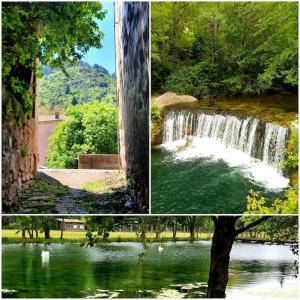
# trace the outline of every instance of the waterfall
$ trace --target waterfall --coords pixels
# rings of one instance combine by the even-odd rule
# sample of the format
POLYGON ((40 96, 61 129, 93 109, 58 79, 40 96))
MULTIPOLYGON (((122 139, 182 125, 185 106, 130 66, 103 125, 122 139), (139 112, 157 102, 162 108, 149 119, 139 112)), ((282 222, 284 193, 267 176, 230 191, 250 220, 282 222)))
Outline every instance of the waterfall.
POLYGON ((266 123, 255 118, 251 117, 245 117, 217 114, 212 114, 201 112, 194 112, 186 110, 172 110, 167 113, 165 120, 163 136, 163 143, 168 143, 180 140, 186 140, 191 137, 206 138, 210 138, 219 141, 226 147, 235 149, 246 153, 250 156, 261 160, 266 164, 276 166, 283 160, 288 134, 288 129, 284 127, 270 123, 266 123))

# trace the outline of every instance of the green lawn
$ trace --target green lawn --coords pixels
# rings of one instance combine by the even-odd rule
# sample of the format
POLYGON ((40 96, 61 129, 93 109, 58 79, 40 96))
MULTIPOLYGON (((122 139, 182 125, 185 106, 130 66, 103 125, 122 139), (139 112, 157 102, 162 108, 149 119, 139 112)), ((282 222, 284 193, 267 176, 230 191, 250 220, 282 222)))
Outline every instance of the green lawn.
MULTIPOLYGON (((40 243, 49 242, 47 243, 56 242, 82 242, 85 238, 85 232, 64 231, 63 240, 60 239, 60 230, 51 230, 50 234, 51 238, 47 240, 43 237, 43 233, 39 233, 39 239, 30 239, 28 234, 26 232, 26 239, 22 239, 20 231, 18 234, 16 234, 17 230, 11 229, 3 229, 2 232, 2 241, 10 243, 11 242, 36 242, 40 243)), ((135 232, 112 232, 107 240, 111 242, 116 241, 120 242, 125 241, 137 241, 137 237, 135 232)), ((163 232, 160 237, 160 241, 167 241, 172 240, 172 232, 163 232)), ((189 233, 177 232, 177 240, 189 240, 189 233)), ((211 234, 203 233, 199 233, 197 240, 206 240, 211 238, 211 234)), ((151 241, 155 241, 155 233, 150 233, 152 234, 147 234, 147 238, 151 241)))

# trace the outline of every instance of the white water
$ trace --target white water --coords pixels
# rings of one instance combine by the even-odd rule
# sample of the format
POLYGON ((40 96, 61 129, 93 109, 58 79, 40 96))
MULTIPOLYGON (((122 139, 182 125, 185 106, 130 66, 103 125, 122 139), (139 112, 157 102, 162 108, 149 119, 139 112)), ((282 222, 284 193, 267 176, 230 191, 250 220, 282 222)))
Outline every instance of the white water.
POLYGON ((212 115, 201 113, 194 113, 186 111, 172 111, 167 114, 164 129, 164 136, 163 147, 171 151, 176 151, 175 156, 176 159, 185 160, 200 157, 207 157, 211 159, 221 159, 228 163, 231 167, 240 167, 247 177, 260 183, 269 189, 282 189, 288 187, 289 180, 281 175, 278 165, 283 160, 288 131, 286 128, 276 125, 270 123, 262 124, 256 119, 251 117, 240 119, 234 116, 212 115))

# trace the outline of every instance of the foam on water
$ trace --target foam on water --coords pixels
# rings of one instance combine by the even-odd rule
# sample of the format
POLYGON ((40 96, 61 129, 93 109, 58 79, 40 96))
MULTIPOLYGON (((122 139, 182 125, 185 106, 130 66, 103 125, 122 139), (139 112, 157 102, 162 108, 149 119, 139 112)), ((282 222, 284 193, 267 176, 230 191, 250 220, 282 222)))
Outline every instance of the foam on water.
POLYGON ((193 112, 186 110, 172 110, 167 113, 164 126, 163 139, 163 143, 170 143, 177 141, 187 140, 191 137, 206 138, 210 138, 223 144, 226 149, 235 149, 252 157, 262 160, 265 164, 277 167, 284 158, 286 142, 289 132, 287 128, 271 123, 266 123, 252 117, 235 116, 219 114, 212 114, 201 112, 193 112))
POLYGON ((250 156, 249 154, 230 147, 226 147, 222 142, 213 138, 207 138, 189 137, 188 141, 183 139, 172 142, 168 142, 161 145, 166 150, 174 152, 174 159, 181 160, 187 160, 199 158, 206 158, 214 160, 222 160, 232 167, 238 167, 243 172, 245 176, 271 190, 279 190, 288 187, 289 183, 289 179, 284 177, 276 168, 250 156))

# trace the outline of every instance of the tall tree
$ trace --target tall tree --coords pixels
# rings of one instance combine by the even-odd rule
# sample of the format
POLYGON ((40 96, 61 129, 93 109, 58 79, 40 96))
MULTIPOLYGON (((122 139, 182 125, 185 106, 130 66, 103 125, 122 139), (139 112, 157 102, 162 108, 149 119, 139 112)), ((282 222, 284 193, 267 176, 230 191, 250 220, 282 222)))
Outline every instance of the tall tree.
MULTIPOLYGON (((102 20, 106 15, 100 2, 7 2, 2 4, 2 40, 3 44, 2 71, 3 83, 6 88, 16 97, 25 113, 31 111, 32 107, 32 100, 29 96, 28 91, 32 75, 38 68, 37 64, 38 60, 41 64, 60 68, 65 72, 65 63, 74 64, 84 56, 88 51, 90 47, 100 48, 102 39, 104 35, 97 23, 97 19, 102 20)), ((12 103, 5 99, 5 110, 8 114, 12 108, 12 103)))
POLYGON ((236 228, 237 221, 242 217, 239 216, 214 216, 212 217, 215 227, 212 241, 211 250, 211 260, 209 274, 208 287, 206 296, 209 298, 225 298, 225 292, 228 280, 228 271, 230 258, 230 254, 235 238, 241 233, 255 226, 256 226, 270 218, 270 216, 264 216, 255 220, 243 227, 236 228))

